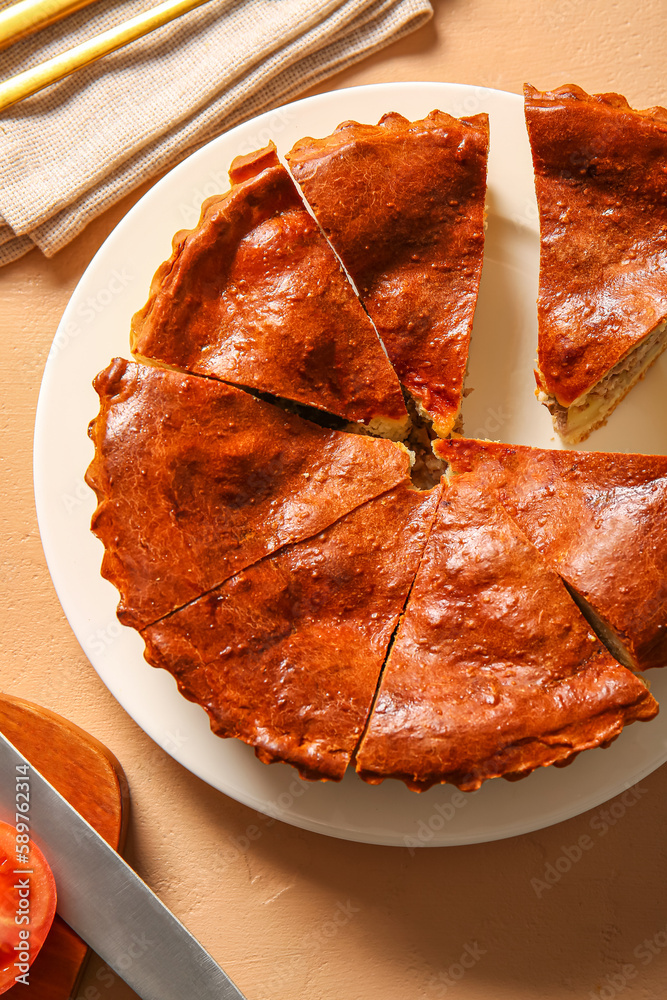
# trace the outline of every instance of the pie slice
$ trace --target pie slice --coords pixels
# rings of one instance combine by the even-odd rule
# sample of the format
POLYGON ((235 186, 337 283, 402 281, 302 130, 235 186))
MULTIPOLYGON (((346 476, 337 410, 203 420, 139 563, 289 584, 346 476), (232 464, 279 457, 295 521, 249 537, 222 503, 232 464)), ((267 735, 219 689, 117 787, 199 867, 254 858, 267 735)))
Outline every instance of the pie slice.
POLYGON ((313 407, 397 439, 406 434, 408 418, 400 386, 377 335, 329 245, 312 218, 272 145, 234 160, 230 172, 231 192, 205 201, 197 228, 175 235, 173 256, 156 271, 147 304, 133 319, 130 344, 136 358, 214 377, 313 407))
POLYGON ((319 221, 357 287, 362 300, 383 341, 401 382, 414 398, 420 411, 432 419, 436 432, 444 437, 454 428, 459 414, 472 324, 479 289, 484 243, 484 208, 488 146, 488 116, 484 114, 458 120, 437 110, 421 121, 411 122, 396 113, 385 114, 376 127, 345 121, 327 139, 301 139, 287 156, 291 169, 319 221))
POLYGON ((632 110, 624 98, 614 93, 590 96, 574 84, 543 93, 525 85, 525 114, 533 156, 541 235, 540 272, 538 302, 538 398, 550 409, 556 430, 567 443, 581 442, 607 419, 614 408, 667 345, 667 110, 658 107, 643 111, 632 110))
POLYGON ((667 456, 543 450, 529 447, 463 439, 436 443, 437 452, 457 473, 477 469, 527 536, 572 589, 595 628, 617 658, 635 670, 667 665, 667 456))
POLYGON ((541 766, 566 763, 580 751, 609 743, 628 722, 653 718, 659 708, 643 682, 609 655, 589 628, 560 579, 499 503, 486 493, 484 476, 467 475, 454 478, 445 490, 401 625, 386 666, 375 705, 355 763, 363 779, 376 783, 388 777, 400 778, 418 792, 445 780, 472 791, 492 777, 520 778, 541 766))
POLYGON ((94 380, 102 408, 88 430, 97 450, 85 478, 99 497, 91 528, 106 546, 101 573, 120 590, 119 620, 139 629, 199 596, 272 551, 315 534, 366 501, 409 479, 410 456, 404 447, 390 441, 324 429, 221 382, 116 360, 94 380))
POLYGON ((304 778, 341 780, 368 716, 389 642, 415 575, 442 488, 424 494, 402 485, 354 510, 315 537, 284 548, 243 571, 195 602, 144 630, 147 661, 173 673, 183 694, 208 710, 213 731, 224 737, 237 737, 253 746, 263 762, 286 761, 298 768, 304 778))

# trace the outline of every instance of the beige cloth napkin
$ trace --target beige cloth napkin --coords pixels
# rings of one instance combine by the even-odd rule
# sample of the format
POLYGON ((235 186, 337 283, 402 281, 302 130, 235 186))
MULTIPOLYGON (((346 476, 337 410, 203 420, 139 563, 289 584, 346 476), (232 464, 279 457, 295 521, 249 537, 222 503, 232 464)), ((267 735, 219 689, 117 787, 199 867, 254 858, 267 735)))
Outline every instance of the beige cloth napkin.
MULTIPOLYGON (((186 154, 236 124, 288 100, 329 75, 422 25, 433 14, 428 0, 210 0, 205 5, 7 110, 0 117, 0 265, 11 262, 36 245, 49 257, 69 242, 95 217, 136 186, 179 161, 186 154)), ((102 0, 0 53, 0 78, 4 79, 73 46, 153 6, 158 0, 102 0)))

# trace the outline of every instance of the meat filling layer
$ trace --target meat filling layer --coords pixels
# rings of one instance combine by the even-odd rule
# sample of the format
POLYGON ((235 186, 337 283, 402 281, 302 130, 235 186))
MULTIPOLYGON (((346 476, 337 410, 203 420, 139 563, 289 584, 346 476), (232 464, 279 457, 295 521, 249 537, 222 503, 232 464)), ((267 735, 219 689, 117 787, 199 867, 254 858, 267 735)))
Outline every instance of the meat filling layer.
POLYGON ((568 407, 562 406, 554 396, 543 391, 537 393, 538 400, 546 406, 552 415, 554 427, 565 443, 574 444, 583 441, 595 429, 604 423, 614 408, 667 346, 667 321, 660 324, 619 361, 597 384, 568 407))

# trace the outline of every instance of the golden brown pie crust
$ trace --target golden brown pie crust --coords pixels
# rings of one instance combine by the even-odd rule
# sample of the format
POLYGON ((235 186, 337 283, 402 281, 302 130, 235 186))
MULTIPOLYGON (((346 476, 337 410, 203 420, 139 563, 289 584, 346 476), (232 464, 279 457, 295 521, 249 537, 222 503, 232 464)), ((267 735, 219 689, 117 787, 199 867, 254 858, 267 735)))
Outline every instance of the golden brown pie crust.
POLYGON ((401 625, 385 668, 378 696, 356 759, 358 773, 373 784, 388 777, 400 778, 418 792, 444 780, 470 791, 492 777, 519 778, 540 766, 564 763, 582 750, 609 743, 628 722, 653 718, 658 706, 641 680, 613 659, 593 634, 559 578, 499 503, 487 493, 484 474, 454 477, 445 490, 401 625))
POLYGON ((132 319, 131 348, 137 358, 213 377, 321 409, 349 421, 390 423, 396 438, 406 431, 408 419, 399 384, 375 331, 334 254, 301 199, 273 144, 250 155, 237 158, 230 169, 231 192, 204 202, 200 222, 194 230, 175 234, 173 254, 156 272, 146 305, 132 319))
MULTIPOLYGON (((96 450, 86 478, 99 500, 91 527, 106 547, 101 573, 120 590, 119 619, 143 632, 148 662, 172 672, 183 695, 207 709, 214 732, 246 741, 264 762, 287 761, 306 778, 340 780, 351 758, 369 783, 397 776, 417 791, 446 780, 468 790, 495 776, 520 778, 537 767, 570 762, 580 750, 609 743, 629 721, 653 718, 658 707, 643 683, 609 655, 587 625, 557 573, 594 606, 627 645, 634 666, 667 662, 667 457, 588 455, 457 440, 437 443, 435 452, 463 474, 425 494, 410 488, 408 452, 390 441, 327 430, 225 383, 229 381, 369 424, 377 418, 400 426, 406 415, 396 376, 334 258, 271 147, 233 161, 231 193, 205 203, 197 230, 175 236, 174 253, 155 275, 148 304, 133 320, 133 350, 162 368, 115 359, 95 380, 101 411, 88 429, 96 450)), ((304 139, 290 154, 291 166, 355 282, 401 379, 442 435, 450 432, 459 411, 471 327, 481 272, 488 121, 484 114, 459 121, 436 111, 419 123, 388 114, 375 127, 346 122, 325 140, 304 139)), ((592 103, 662 126, 661 112, 632 112, 615 94, 593 99, 571 87, 543 99, 592 103)))
POLYGON ((619 94, 589 95, 574 84, 543 93, 528 85, 524 86, 526 119, 533 157, 541 236, 540 272, 538 302, 538 386, 566 408, 583 395, 667 316, 667 110, 658 107, 643 111, 634 110, 619 94))
POLYGON ((436 443, 437 454, 452 465, 454 472, 482 469, 486 483, 548 562, 591 606, 614 631, 629 654, 629 661, 636 670, 667 665, 667 456, 547 450, 515 445, 462 439, 436 443))
POLYGON ((252 745, 263 762, 285 761, 297 767, 304 778, 341 780, 368 716, 387 648, 417 569, 442 488, 421 493, 403 485, 359 507, 315 537, 283 548, 233 577, 201 599, 144 630, 147 661, 173 673, 183 694, 207 709, 213 731, 224 737, 236 737, 252 745))
POLYGON ((247 566, 280 547, 319 532, 342 515, 409 478, 409 454, 391 441, 324 429, 221 382, 116 360, 94 380, 100 399, 100 412, 88 431, 97 449, 86 478, 99 497, 91 528, 106 546, 101 572, 121 593, 118 615, 122 623, 141 628, 208 591, 247 566))
POLYGON ((484 207, 489 130, 487 114, 459 120, 436 110, 423 120, 412 122, 395 113, 384 115, 377 127, 346 121, 325 139, 304 138, 287 155, 290 168, 333 246, 351 276, 389 354, 399 379, 433 420, 437 433, 445 437, 453 428, 459 412, 467 361, 469 341, 481 274, 484 240, 484 207))

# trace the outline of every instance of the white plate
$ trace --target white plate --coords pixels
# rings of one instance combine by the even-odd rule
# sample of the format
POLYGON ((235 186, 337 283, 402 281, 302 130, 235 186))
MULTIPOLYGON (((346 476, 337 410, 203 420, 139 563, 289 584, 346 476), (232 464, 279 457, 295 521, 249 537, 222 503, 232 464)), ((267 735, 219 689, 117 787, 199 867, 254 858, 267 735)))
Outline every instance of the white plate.
MULTIPOLYGON (((468 435, 555 448, 549 415, 534 399, 532 371, 536 340, 535 304, 538 266, 537 216, 530 155, 519 96, 461 85, 412 83, 370 86, 313 97, 262 116, 227 133, 190 157, 150 190, 116 228, 85 272, 63 317, 46 365, 37 413, 34 460, 36 502, 43 544, 54 585, 75 634, 105 684, 138 724, 171 755, 200 778, 254 809, 300 827, 351 840, 412 847, 482 842, 520 834, 567 819, 610 798, 667 760, 667 713, 650 724, 631 725, 609 749, 585 752, 568 769, 547 768, 516 784, 493 780, 471 795, 441 786, 419 796, 393 780, 372 788, 350 773, 341 784, 307 784, 289 766, 263 766, 245 744, 212 736, 203 710, 181 698, 170 675, 147 666, 139 634, 118 624, 115 614, 118 592, 99 575, 103 547, 88 529, 96 501, 82 478, 94 451, 85 431, 99 404, 90 382, 114 355, 129 357, 128 333, 131 315, 144 304, 154 270, 169 254, 173 233, 196 224, 202 199, 227 189, 227 169, 232 158, 274 140, 282 155, 303 135, 324 136, 345 118, 374 123, 390 109, 415 120, 438 108, 457 116, 490 113, 489 216, 485 264, 473 336, 468 384, 476 388, 463 407, 468 435)), ((667 419, 667 360, 664 355, 590 444, 594 449, 665 451, 667 419)), ((667 672, 654 671, 650 678, 657 696, 667 689, 667 672)))

